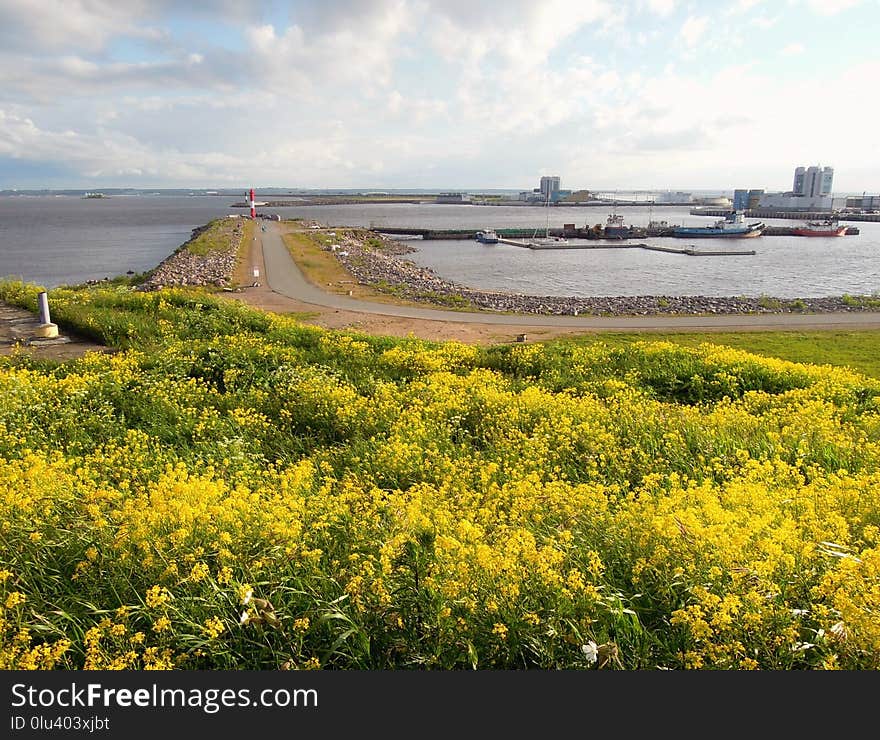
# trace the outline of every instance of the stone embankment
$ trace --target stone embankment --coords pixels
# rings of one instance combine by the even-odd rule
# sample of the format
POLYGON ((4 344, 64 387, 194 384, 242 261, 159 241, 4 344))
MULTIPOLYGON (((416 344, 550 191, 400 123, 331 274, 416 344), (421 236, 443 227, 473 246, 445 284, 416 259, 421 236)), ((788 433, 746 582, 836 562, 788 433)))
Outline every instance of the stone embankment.
POLYGON ((580 297, 539 296, 502 292, 480 291, 442 279, 431 270, 417 265, 402 256, 415 250, 407 244, 356 230, 337 229, 334 233, 335 243, 327 247, 360 283, 408 300, 446 306, 473 307, 492 311, 557 315, 750 314, 794 313, 823 313, 877 310, 879 306, 848 297, 785 299, 765 297, 649 296, 580 297))
POLYGON ((237 266, 239 250, 244 231, 244 221, 237 220, 233 228, 228 248, 212 250, 203 255, 188 251, 188 245, 211 226, 211 224, 194 229, 191 238, 160 264, 138 288, 142 290, 156 290, 166 287, 189 286, 211 286, 224 287, 231 284, 237 266))

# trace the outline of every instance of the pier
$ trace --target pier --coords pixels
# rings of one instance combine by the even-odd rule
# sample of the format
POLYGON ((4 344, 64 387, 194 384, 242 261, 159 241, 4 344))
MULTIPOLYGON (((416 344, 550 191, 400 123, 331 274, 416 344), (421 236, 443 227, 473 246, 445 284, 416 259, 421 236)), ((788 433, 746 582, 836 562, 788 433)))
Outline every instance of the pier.
MULTIPOLYGON (((880 222, 880 213, 854 213, 819 211, 784 211, 768 209, 747 209, 742 212, 746 218, 764 219, 769 218, 779 219, 810 220, 824 220, 831 219, 839 221, 849 221, 880 222)), ((696 207, 689 211, 690 215, 725 217, 733 213, 733 209, 727 208, 718 208, 696 207)), ((853 233, 858 234, 858 229, 854 227, 849 228, 854 229, 853 233)))
MULTIPOLYGON (((441 229, 443 230, 411 227, 388 227, 371 225, 370 230, 387 235, 408 235, 429 240, 470 240, 475 239, 477 230, 470 228, 441 229)), ((575 238, 592 240, 617 241, 623 241, 621 236, 605 237, 593 228, 565 227, 561 228, 551 227, 548 235, 569 238, 575 238)), ((495 231, 500 239, 530 239, 535 237, 537 231, 533 228, 496 228, 495 231)), ((639 238, 672 235, 672 227, 661 229, 649 229, 634 226, 631 238, 639 238)), ((543 234, 545 229, 537 230, 543 234)))
MULTIPOLYGON (((593 227, 574 227, 570 225, 562 228, 549 228, 549 235, 573 239, 580 239, 604 242, 621 242, 627 239, 638 239, 662 237, 673 237, 674 226, 670 225, 662 228, 631 227, 629 236, 605 236, 593 227)), ((476 230, 471 228, 433 229, 410 227, 386 227, 371 225, 371 231, 392 236, 401 236, 420 237, 427 240, 471 240, 476 238, 476 230)), ((501 241, 508 240, 528 240, 535 236, 535 228, 496 228, 495 230, 501 241)), ((775 226, 766 226, 761 236, 795 236, 795 227, 775 226)), ((858 228, 849 226, 845 235, 856 235, 860 233, 858 228)), ((589 248, 589 245, 575 245, 580 248, 589 248)), ((513 246, 522 246, 520 243, 513 246)))
POLYGON ((604 243, 598 244, 581 244, 543 245, 536 245, 505 238, 499 238, 499 243, 535 250, 566 250, 589 249, 625 249, 636 248, 667 253, 691 256, 733 256, 756 255, 756 250, 724 250, 698 251, 693 246, 681 248, 666 247, 641 243, 626 243, 618 241, 613 244, 604 243))

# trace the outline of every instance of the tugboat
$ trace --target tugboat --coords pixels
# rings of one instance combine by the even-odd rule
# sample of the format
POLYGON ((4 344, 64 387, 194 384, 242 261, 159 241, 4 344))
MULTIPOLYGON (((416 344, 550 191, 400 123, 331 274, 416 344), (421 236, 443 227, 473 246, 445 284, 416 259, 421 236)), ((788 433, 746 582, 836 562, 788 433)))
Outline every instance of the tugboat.
POLYGON ((499 242, 499 238, 496 232, 492 229, 484 229, 477 232, 475 236, 477 241, 486 244, 496 244, 499 242))
POLYGON ((697 227, 675 226, 672 233, 674 237, 698 238, 702 237, 715 238, 742 238, 759 237, 767 226, 762 222, 746 224, 742 212, 734 212, 717 222, 712 226, 697 227))
POLYGON ((835 237, 844 236, 847 231, 847 226, 841 226, 836 219, 827 219, 823 221, 811 221, 799 227, 793 228, 793 234, 800 236, 814 236, 835 237))

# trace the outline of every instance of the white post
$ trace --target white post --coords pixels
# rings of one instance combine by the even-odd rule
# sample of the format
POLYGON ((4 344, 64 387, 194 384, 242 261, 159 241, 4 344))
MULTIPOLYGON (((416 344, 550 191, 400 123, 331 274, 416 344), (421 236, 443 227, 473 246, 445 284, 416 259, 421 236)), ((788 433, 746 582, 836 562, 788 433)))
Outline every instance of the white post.
POLYGON ((38 298, 40 325, 34 331, 34 336, 38 338, 54 338, 59 336, 57 325, 50 322, 50 317, 47 292, 43 291, 39 293, 38 298))
POLYGON ((48 293, 44 291, 38 294, 40 324, 46 324, 51 323, 48 302, 48 293))

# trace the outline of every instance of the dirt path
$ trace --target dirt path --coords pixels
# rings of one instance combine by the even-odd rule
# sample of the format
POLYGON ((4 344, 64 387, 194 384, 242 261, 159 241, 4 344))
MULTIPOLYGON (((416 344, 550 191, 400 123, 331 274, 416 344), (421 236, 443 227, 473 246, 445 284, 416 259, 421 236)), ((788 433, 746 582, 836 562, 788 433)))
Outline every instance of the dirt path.
POLYGON ((252 306, 279 313, 304 313, 304 322, 328 328, 347 328, 374 335, 411 336, 434 340, 451 339, 469 343, 484 344, 513 341, 524 333, 528 341, 540 341, 560 336, 612 331, 617 332, 725 332, 827 329, 880 329, 880 313, 860 312, 833 314, 765 314, 761 315, 600 317, 484 315, 368 302, 328 293, 307 282, 283 246, 277 224, 268 223, 266 233, 256 228, 255 237, 247 247, 239 271, 239 285, 249 285, 254 282, 253 267, 259 270, 258 285, 229 295, 252 306), (270 273, 267 280, 267 254, 270 273))

